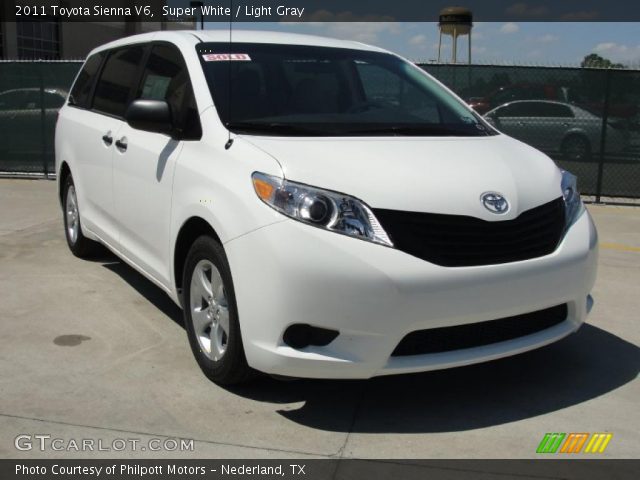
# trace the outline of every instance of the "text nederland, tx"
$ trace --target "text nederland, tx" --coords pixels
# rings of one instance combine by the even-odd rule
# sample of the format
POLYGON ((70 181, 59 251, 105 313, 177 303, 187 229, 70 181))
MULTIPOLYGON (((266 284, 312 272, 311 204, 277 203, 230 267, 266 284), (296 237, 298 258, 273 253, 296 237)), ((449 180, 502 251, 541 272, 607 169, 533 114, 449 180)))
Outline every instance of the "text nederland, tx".
MULTIPOLYGON (((165 465, 116 464, 104 466, 100 465, 91 466, 75 465, 65 465, 53 464, 50 468, 42 465, 29 466, 17 464, 15 468, 15 475, 45 475, 50 474, 55 476, 62 475, 88 475, 98 478, 103 474, 109 476, 114 474, 143 476, 148 475, 206 475, 208 468, 204 466, 188 466, 171 464, 165 465)), ((294 464, 282 465, 247 465, 243 464, 237 465, 222 464, 219 469, 221 474, 228 475, 272 475, 283 476, 288 472, 294 475, 305 475, 305 465, 294 464)), ((218 469, 208 469, 212 472, 217 472, 218 469)))

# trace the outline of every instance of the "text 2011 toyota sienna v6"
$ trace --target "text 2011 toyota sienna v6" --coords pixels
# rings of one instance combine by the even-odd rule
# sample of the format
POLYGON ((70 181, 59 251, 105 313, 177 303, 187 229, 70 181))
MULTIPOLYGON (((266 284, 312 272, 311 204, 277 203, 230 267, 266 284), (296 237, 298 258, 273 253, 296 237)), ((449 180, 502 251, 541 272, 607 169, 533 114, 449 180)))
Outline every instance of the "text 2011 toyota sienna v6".
POLYGON ((446 88, 416 66, 383 49, 357 43, 316 37, 264 32, 235 32, 232 44, 224 31, 146 33, 110 43, 90 53, 59 115, 55 142, 57 175, 68 245, 76 256, 89 255, 99 241, 165 291, 183 310, 188 339, 198 364, 210 379, 225 384, 246 380, 254 370, 282 376, 325 378, 360 378, 446 368, 504 357, 555 342, 580 328, 592 306, 590 292, 596 276, 597 233, 576 189, 576 179, 540 152, 495 130, 446 88))

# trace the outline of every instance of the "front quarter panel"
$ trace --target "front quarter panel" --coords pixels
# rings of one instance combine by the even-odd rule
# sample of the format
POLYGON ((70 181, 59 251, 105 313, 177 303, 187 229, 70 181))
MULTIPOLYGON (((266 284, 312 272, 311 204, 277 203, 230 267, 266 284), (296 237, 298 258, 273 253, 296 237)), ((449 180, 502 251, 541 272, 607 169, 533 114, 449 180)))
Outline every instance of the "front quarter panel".
MULTIPOLYGON (((282 172, 276 160, 261 150, 240 138, 236 137, 230 149, 224 149, 228 138, 224 129, 220 128, 217 114, 213 108, 208 108, 201 117, 204 134, 202 140, 185 142, 176 169, 174 178, 171 227, 171 238, 172 266, 176 241, 181 228, 190 218, 197 217, 204 219, 215 231, 223 244, 259 228, 285 220, 283 216, 260 201, 253 188, 251 174, 257 170, 271 175, 282 176, 282 172)), ((172 272, 172 285, 176 285, 175 272, 172 272)))

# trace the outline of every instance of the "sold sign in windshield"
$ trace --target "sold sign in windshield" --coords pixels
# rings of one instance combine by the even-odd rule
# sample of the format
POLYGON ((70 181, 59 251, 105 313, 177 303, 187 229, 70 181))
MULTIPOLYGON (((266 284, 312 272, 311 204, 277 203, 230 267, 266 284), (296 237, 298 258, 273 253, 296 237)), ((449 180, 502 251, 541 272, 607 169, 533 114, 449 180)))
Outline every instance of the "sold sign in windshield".
POLYGON ((208 62, 211 61, 251 61, 251 57, 247 54, 241 53, 234 53, 230 54, 224 53, 218 53, 216 54, 203 54, 202 56, 204 60, 208 62))

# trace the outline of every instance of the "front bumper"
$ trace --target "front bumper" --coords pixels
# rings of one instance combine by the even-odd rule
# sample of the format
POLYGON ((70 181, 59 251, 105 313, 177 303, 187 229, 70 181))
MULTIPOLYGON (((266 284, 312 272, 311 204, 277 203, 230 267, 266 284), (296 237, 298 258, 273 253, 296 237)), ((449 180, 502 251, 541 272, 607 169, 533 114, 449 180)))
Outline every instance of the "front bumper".
POLYGON ((523 352, 554 342, 577 330, 585 320, 592 302, 588 296, 595 281, 597 258, 597 232, 587 211, 572 226, 555 252, 543 257, 509 264, 453 268, 437 266, 397 250, 337 234, 288 220, 259 229, 227 243, 225 247, 232 271, 245 351, 249 366, 267 373, 308 378, 369 378, 374 376, 432 370, 476 363, 523 352), (568 306, 568 319, 550 328, 524 337, 483 346, 431 354, 397 357, 390 355, 403 337, 413 331, 486 321, 544 309, 562 303, 568 306), (327 346, 296 349, 287 346, 282 339, 285 329, 296 322, 340 331, 339 336, 327 346))

